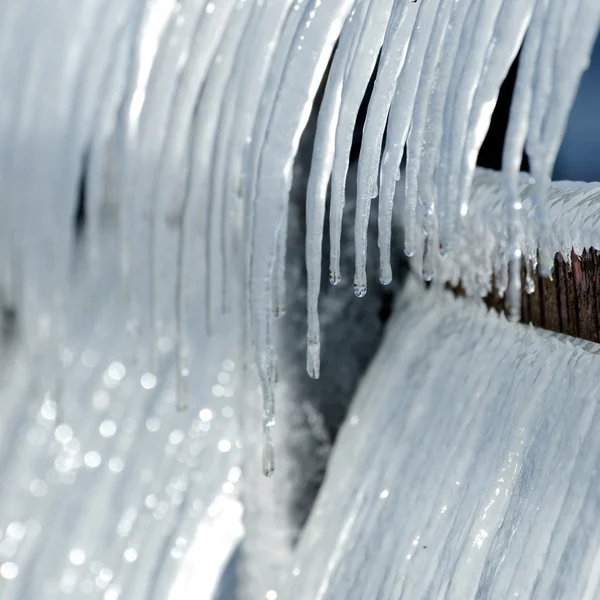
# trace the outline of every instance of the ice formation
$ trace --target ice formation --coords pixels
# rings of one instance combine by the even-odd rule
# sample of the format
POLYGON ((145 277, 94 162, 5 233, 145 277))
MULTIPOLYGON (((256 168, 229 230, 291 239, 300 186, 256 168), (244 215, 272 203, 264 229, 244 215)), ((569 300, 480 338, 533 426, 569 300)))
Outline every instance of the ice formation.
POLYGON ((301 539, 284 597, 305 600, 377 598, 383 600, 444 598, 461 600, 518 598, 563 600, 597 598, 600 588, 598 573, 598 491, 592 475, 600 461, 598 402, 600 363, 596 345, 580 347, 568 339, 540 332, 529 326, 514 326, 472 299, 458 299, 440 288, 427 292, 413 280, 402 292, 382 346, 360 386, 329 463, 326 478, 301 539))
MULTIPOLYGON (((79 472, 105 457, 99 446, 83 452, 78 435, 105 445, 99 423, 82 413, 82 388, 98 392, 116 380, 125 399, 145 376, 168 380, 169 395, 155 406, 188 408, 198 415, 161 413, 160 435, 145 437, 122 469, 134 477, 147 470, 136 462, 145 447, 143 460, 165 465, 155 476, 157 486, 167 485, 171 461, 184 463, 219 448, 203 498, 214 496, 239 462, 232 451, 238 434, 218 399, 232 392, 229 373, 212 383, 224 360, 243 365, 245 386, 260 382, 262 411, 253 403, 238 404, 250 424, 259 412, 263 440, 262 469, 268 476, 276 468, 273 436, 278 357, 276 317, 286 312, 286 247, 290 190, 299 143, 323 84, 306 199, 307 338, 306 368, 313 379, 321 375, 321 326, 319 320, 324 229, 329 188, 330 282, 352 281, 356 296, 366 296, 371 201, 378 196, 379 281, 387 285, 393 280, 392 229, 402 227, 406 253, 425 280, 458 281, 474 296, 487 293, 491 273, 508 297, 511 316, 519 315, 521 264, 548 275, 553 253, 599 245, 594 231, 596 186, 550 184, 552 169, 580 77, 587 64, 600 21, 598 0, 207 0, 103 0, 69 1, 1 0, 0 9, 0 81, 5 92, 0 111, 0 173, 3 184, 2 255, 0 268, 3 314, 7 323, 17 314, 23 341, 5 390, 10 416, 2 423, 2 455, 7 463, 15 447, 36 467, 25 475, 16 461, 2 491, 10 528, 4 579, 11 580, 5 598, 24 598, 45 575, 37 571, 27 580, 15 576, 19 564, 34 565, 39 543, 21 535, 28 504, 22 502, 22 485, 59 497, 63 485, 73 485, 81 496, 93 492, 79 472), (476 174, 475 165, 503 79, 521 48, 521 56, 501 175, 476 174), (354 220, 354 273, 343 271, 346 201, 349 171, 357 187, 354 220), (82 187, 85 193, 87 263, 73 265, 73 221, 82 187), (361 103, 374 76, 356 175, 349 167, 352 140, 361 103), (102 345, 102 363, 78 375, 89 345, 102 345), (16 400, 33 383, 38 402, 31 410, 16 400), (531 181, 518 173, 523 150, 530 156, 531 181), (91 316, 106 312, 109 326, 94 331, 91 316), (45 482, 52 461, 59 475, 45 482)), ((65 572, 66 584, 134 597, 136 586, 121 560, 92 576, 66 566, 67 547, 54 549, 54 561, 34 568, 65 572)), ((113 422, 134 423, 123 444, 138 426, 156 417, 151 401, 114 406, 113 422)), ((158 552, 159 539, 178 539, 176 518, 147 545, 158 552)), ((69 505, 57 519, 42 505, 43 527, 68 523, 69 505)), ((73 530, 73 538, 94 539, 83 516, 73 530)), ((124 510, 144 504, 114 487, 124 510)))
MULTIPOLYGON (((247 337, 262 385, 265 473, 274 469, 271 430, 274 424, 274 386, 277 353, 273 338, 273 319, 285 310, 285 245, 292 164, 320 82, 327 76, 315 142, 307 205, 308 332, 307 365, 310 376, 319 377, 320 345, 318 314, 323 226, 328 185, 331 180, 330 231, 330 276, 333 284, 340 280, 340 242, 350 148, 359 107, 377 64, 375 86, 369 103, 359 164, 355 230, 355 294, 366 294, 366 239, 371 200, 381 190, 379 205, 380 279, 387 284, 392 276, 389 254, 393 197, 406 144, 404 227, 406 254, 418 255, 425 280, 435 277, 438 254, 455 253, 469 205, 476 161, 501 84, 523 41, 523 48, 504 157, 506 223, 509 234, 504 261, 516 272, 524 254, 522 229, 529 226, 517 197, 518 170, 523 149, 529 154, 535 183, 529 193, 534 210, 536 246, 533 262, 545 274, 550 269, 548 182, 579 78, 585 68, 598 27, 600 7, 594 0, 565 3, 558 0, 494 0, 489 2, 424 0, 262 1, 242 0, 166 2, 147 0, 130 4, 89 2, 83 7, 59 6, 48 15, 53 27, 38 34, 38 16, 31 16, 23 3, 5 0, 2 19, 5 53, 20 33, 31 38, 21 60, 4 60, 1 81, 14 92, 2 111, 3 174, 7 193, 4 278, 8 304, 21 294, 24 327, 32 349, 41 334, 59 355, 66 328, 70 224, 82 159, 86 156, 92 256, 98 256, 97 223, 105 203, 117 205, 121 235, 120 281, 128 308, 126 323, 135 349, 144 341, 155 363, 157 340, 170 319, 175 321, 180 407, 186 406, 186 381, 190 368, 187 315, 180 291, 193 272, 203 278, 204 330, 211 332, 221 312, 234 308, 248 315, 247 337), (160 248, 174 228, 180 240, 174 268, 160 248), (175 271, 176 309, 171 316, 172 295, 160 281, 166 269, 175 271), (193 237, 204 239, 204 268, 191 262, 193 237), (47 219, 57 224, 35 237, 14 234, 47 219), (234 278, 247 285, 247 303, 234 301, 234 278), (50 258, 51 269, 40 268, 40 256, 50 258), (44 140, 32 151, 30 139, 44 140)), ((518 313, 518 276, 507 282, 513 315, 518 313)))
MULTIPOLYGON (((424 279, 430 280, 436 275, 437 256, 455 252, 468 210, 477 155, 486 133, 501 83, 525 39, 505 157, 505 201, 509 242, 500 264, 520 265, 524 251, 520 230, 531 225, 524 220, 516 193, 521 155, 525 147, 532 163, 535 249, 534 263, 544 274, 549 272, 551 225, 546 204, 549 178, 579 78, 588 61, 600 17, 598 3, 584 1, 568 7, 560 2, 441 2, 423 0, 417 3, 364 1, 334 3, 308 2, 292 43, 282 36, 279 43, 288 52, 263 144, 251 141, 260 158, 248 164, 259 165, 247 200, 254 211, 253 236, 247 249, 250 256, 251 338, 262 383, 267 444, 273 416, 275 353, 272 333, 274 313, 273 288, 280 269, 278 247, 285 232, 292 163, 299 139, 334 39, 340 37, 329 72, 317 130, 307 204, 308 335, 307 340, 307 370, 313 378, 319 375, 320 340, 318 316, 323 228, 327 187, 331 180, 330 231, 330 279, 335 285, 340 281, 339 242, 350 144, 360 101, 379 55, 379 67, 366 121, 359 165, 359 189, 355 225, 355 294, 365 296, 366 231, 372 199, 381 188, 380 205, 381 281, 391 281, 389 250, 393 198, 405 144, 407 148, 406 197, 403 222, 407 255, 418 254, 424 279), (381 182, 377 183, 385 117, 389 113, 387 139, 381 163, 381 182), (299 84, 302 72, 309 73, 303 86, 299 84), (275 227, 270 237, 265 229, 275 227), (582 29, 579 18, 587 20, 582 29)), ((512 315, 518 314, 520 277, 512 276, 507 283, 512 315)))

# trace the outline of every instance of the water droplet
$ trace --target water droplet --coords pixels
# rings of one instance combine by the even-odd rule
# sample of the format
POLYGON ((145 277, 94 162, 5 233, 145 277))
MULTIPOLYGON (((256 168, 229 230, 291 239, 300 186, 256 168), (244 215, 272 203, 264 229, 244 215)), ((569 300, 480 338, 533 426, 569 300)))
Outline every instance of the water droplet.
POLYGON ((341 277, 339 273, 339 272, 334 271, 333 267, 330 267, 329 272, 329 280, 330 284, 334 285, 338 285, 341 281, 341 277))
POLYGON ((107 419, 100 424, 99 429, 100 435, 105 438, 109 438, 115 435, 117 428, 116 422, 110 419, 107 419))
POLYGON ((147 390, 150 390, 155 388, 157 381, 156 376, 149 372, 145 373, 141 376, 140 382, 142 387, 147 390))
POLYGON ((130 547, 125 550, 123 554, 123 557, 126 562, 131 563, 136 561, 138 557, 138 554, 136 549, 130 547))
POLYGON ((84 462, 87 467, 91 469, 97 468, 101 463, 101 457, 99 453, 95 451, 90 451, 85 454, 84 458, 84 462))
POLYGON ((365 297, 367 292, 367 287, 359 278, 355 277, 354 282, 354 293, 356 297, 361 298, 365 297))
POLYGON ((55 432, 55 437, 58 442, 64 444, 68 443, 73 437, 73 430, 69 425, 65 424, 61 424, 56 427, 55 432))
POLYGON ((183 431, 179 430, 173 430, 169 435, 169 443, 175 446, 180 444, 184 439, 185 435, 183 431))
POLYGON ((11 538, 16 541, 22 540, 25 535, 25 528, 24 524, 18 521, 14 521, 9 524, 6 529, 6 533, 7 537, 11 538))
POLYGON ((221 439, 218 443, 218 450, 224 453, 229 452, 231 449, 231 443, 230 441, 225 439, 221 439))
POLYGON ((207 422, 211 421, 213 417, 213 414, 211 410, 207 408, 204 408, 200 410, 199 415, 200 420, 206 423, 207 422))
POLYGON ((114 362, 109 365, 107 370, 107 374, 112 380, 116 382, 120 382, 124 378, 126 374, 126 368, 122 363, 118 362, 114 362))
POLYGON ((18 574, 19 570, 16 564, 12 562, 4 562, 0 567, 0 577, 1 577, 7 580, 12 580, 16 578, 18 574))
POLYGON ((86 560, 86 553, 81 548, 75 548, 70 551, 69 555, 69 559, 71 563, 75 566, 80 566, 84 564, 86 560))

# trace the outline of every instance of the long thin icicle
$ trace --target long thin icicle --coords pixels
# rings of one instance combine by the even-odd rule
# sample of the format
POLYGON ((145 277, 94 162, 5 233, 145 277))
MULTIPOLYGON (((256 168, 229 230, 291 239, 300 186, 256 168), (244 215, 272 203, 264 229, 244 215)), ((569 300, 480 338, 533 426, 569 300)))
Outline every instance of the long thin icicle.
POLYGON ((152 313, 153 319, 151 324, 154 354, 163 329, 161 309, 162 302, 171 301, 171 295, 161 294, 161 278, 159 272, 161 233, 165 234, 164 221, 165 214, 175 215, 181 212, 180 206, 183 201, 186 168, 185 164, 191 125, 200 92, 229 23, 235 2, 225 2, 217 6, 201 3, 197 9, 196 26, 193 39, 185 54, 181 55, 178 64, 182 70, 170 107, 166 129, 157 133, 154 143, 158 146, 160 159, 155 177, 155 183, 150 193, 149 203, 153 210, 155 217, 152 234, 156 239, 151 258, 150 273, 153 302, 152 313))
POLYGON ((162 156, 162 151, 181 81, 193 46, 193 39, 200 32, 204 17, 206 0, 197 0, 185 5, 179 11, 176 7, 153 67, 149 87, 140 116, 140 128, 138 177, 135 201, 139 211, 137 220, 143 223, 143 216, 147 219, 146 236, 146 252, 149 259, 147 279, 147 345, 150 350, 150 369, 157 371, 157 345, 162 323, 159 313, 159 284, 160 276, 157 272, 158 268, 158 228, 162 215, 157 211, 155 190, 158 169, 162 156))
POLYGON ((504 184, 506 188, 506 201, 508 236, 507 258, 509 265, 509 277, 507 290, 509 319, 514 320, 520 318, 521 308, 521 285, 522 233, 523 229, 522 216, 522 203, 518 195, 519 172, 526 139, 532 100, 532 79, 541 39, 547 7, 547 0, 537 0, 529 28, 525 38, 519 61, 519 67, 512 100, 509 121, 504 146, 502 163, 504 184))
MULTIPOLYGON (((553 168, 565 130, 569 113, 574 100, 582 73, 588 67, 594 42, 597 34, 600 16, 600 7, 597 3, 581 0, 578 9, 578 18, 575 24, 568 17, 565 21, 572 23, 571 32, 563 22, 565 10, 561 5, 560 25, 553 42, 562 50, 551 52, 551 85, 549 90, 543 89, 548 97, 547 108, 541 118, 536 117, 534 130, 529 135, 533 134, 532 149, 530 154, 528 141, 528 152, 535 181, 534 191, 539 217, 539 264, 543 273, 549 273, 555 257, 550 250, 551 225, 548 214, 547 197, 553 168), (561 36, 566 37, 564 47, 560 45, 561 36)), ((536 105, 537 99, 535 95, 532 104, 536 105)))
POLYGON ((419 10, 413 31, 404 67, 398 77, 395 93, 389 113, 387 139, 380 169, 379 209, 378 220, 378 244, 380 252, 380 281, 387 282, 392 280, 392 271, 390 253, 394 197, 405 145, 409 130, 422 67, 439 4, 439 0, 423 0, 419 5, 419 10))
MULTIPOLYGON (((336 133, 336 146, 332 172, 330 218, 330 283, 337 284, 341 280, 340 265, 340 248, 343 212, 345 203, 345 187, 354 129, 358 112, 374 68, 383 42, 388 21, 393 4, 391 0, 370 0, 366 23, 360 32, 359 42, 344 82, 340 116, 336 133)), ((365 290, 354 288, 357 296, 364 296, 365 290)))
MULTIPOLYGON (((410 3, 395 4, 393 17, 390 21, 382 49, 378 71, 368 108, 363 133, 363 138, 358 165, 357 198, 355 228, 355 289, 366 290, 366 281, 367 232, 369 223, 371 199, 377 196, 377 183, 379 160, 386 123, 399 75, 404 65, 418 10, 417 6, 410 3)), ((391 277, 387 278, 380 277, 381 283, 388 285, 391 281, 391 277)))
POLYGON ((551 176, 550 167, 547 163, 545 150, 541 139, 543 118, 546 113, 551 94, 554 65, 554 51, 560 38, 561 29, 560 25, 564 10, 564 2, 557 0, 550 0, 544 24, 539 51, 536 61, 534 78, 532 82, 533 88, 532 104, 530 110, 526 148, 530 163, 530 171, 536 182, 534 188, 532 199, 535 207, 538 231, 539 270, 542 276, 550 276, 553 264, 553 256, 550 255, 549 246, 550 225, 546 203, 546 198, 551 176))
POLYGON ((319 378, 320 370, 320 334, 318 310, 318 303, 321 281, 323 228, 324 224, 327 192, 334 158, 336 132, 341 104, 344 76, 348 62, 352 58, 355 47, 353 40, 366 15, 367 1, 359 0, 343 29, 333 60, 323 99, 320 107, 314 143, 310 173, 307 186, 306 211, 306 256, 307 278, 307 371, 311 378, 319 378))
MULTIPOLYGON (((241 194, 243 202, 243 209, 238 217, 238 223, 241 216, 240 228, 242 232, 242 278, 248 290, 251 290, 252 244, 255 220, 255 210, 254 203, 262 148, 266 139, 274 106, 290 52, 297 32, 304 18, 304 10, 308 0, 296 0, 289 11, 278 42, 278 48, 274 55, 254 124, 247 157, 247 176, 241 179, 241 194)), ((247 370, 252 361, 254 346, 251 328, 252 308, 248 298, 243 297, 240 312, 244 315, 243 328, 244 370, 247 370)))
MULTIPOLYGON (((444 112, 444 123, 439 164, 436 176, 440 207, 440 228, 445 225, 444 234, 454 221, 454 198, 450 186, 456 176, 452 166, 456 164, 460 165, 468 121, 475 93, 479 85, 483 66, 488 58, 488 48, 493 34, 497 16, 503 1, 493 0, 473 7, 468 16, 463 34, 465 40, 459 50, 450 85, 450 90, 444 112)), ((447 237, 440 232, 440 247, 443 253, 449 252, 447 237)))
POLYGON ((444 190, 436 190, 434 183, 434 176, 439 160, 442 132, 447 130, 448 124, 445 120, 445 107, 452 103, 453 87, 453 77, 457 69, 461 69, 467 61, 465 47, 473 49, 473 30, 478 12, 472 3, 462 2, 453 11, 442 46, 438 70, 428 102, 426 126, 423 133, 420 157, 420 168, 417 181, 419 197, 422 203, 424 243, 422 270, 423 278, 427 281, 433 280, 439 245, 438 222, 438 196, 443 197, 444 190), (459 48, 459 42, 464 46, 459 48))
MULTIPOLYGON (((418 199, 418 178, 423 137, 426 125, 429 100, 437 75, 441 51, 451 16, 453 3, 449 2, 442 2, 438 8, 429 43, 420 76, 414 111, 407 143, 407 161, 405 187, 406 193, 404 216, 405 242, 405 252, 407 256, 413 256, 416 250, 417 205, 418 199)), ((424 273, 424 277, 429 277, 430 273, 424 273)))
POLYGON ((553 168, 564 133, 570 109, 573 103, 582 74, 589 66, 592 49, 600 23, 600 6, 595 2, 588 0, 582 0, 577 19, 573 22, 562 52, 557 53, 556 76, 554 80, 553 89, 548 113, 545 120, 543 132, 548 154, 547 161, 553 168))
POLYGON ((275 422, 274 409, 274 389, 272 383, 273 364, 271 359, 273 346, 272 331, 272 282, 277 236, 282 226, 282 218, 288 198, 292 179, 292 167, 302 131, 308 120, 313 101, 333 48, 352 5, 351 0, 327 4, 314 0, 307 5, 302 22, 293 42, 270 121, 269 132, 262 150, 257 179, 252 247, 250 304, 252 319, 252 338, 263 396, 263 470, 268 476, 274 471, 274 453, 271 430, 275 422), (275 237, 272 231, 264 231, 265 224, 276 224, 275 237))
POLYGON ((439 189, 444 189, 447 196, 448 214, 441 226, 442 244, 451 248, 455 233, 468 209, 468 204, 477 156, 485 137, 500 88, 519 49, 530 21, 535 0, 524 2, 517 0, 510 0, 503 3, 496 21, 493 34, 482 69, 477 86, 468 112, 461 110, 460 102, 456 104, 452 125, 456 141, 445 146, 445 153, 440 162, 441 166, 437 185, 439 189), (461 148, 457 153, 454 143, 461 148))
POLYGON ((185 209, 186 215, 182 223, 186 230, 185 237, 189 244, 196 237, 199 228, 203 246, 204 268, 199 269, 202 275, 203 284, 200 288, 205 299, 203 319, 205 331, 209 331, 213 317, 206 303, 208 292, 206 288, 210 279, 210 270, 214 267, 206 250, 210 235, 210 213, 212 209, 213 201, 208 192, 216 138, 218 134, 219 115, 224 99, 230 91, 228 85, 230 72, 236 59, 239 48, 251 14, 251 5, 247 2, 238 2, 225 31, 215 58, 210 67, 205 84, 195 109, 197 125, 191 135, 180 151, 186 151, 189 143, 189 180, 184 197, 184 207, 180 206, 178 202, 172 202, 167 209, 167 217, 178 219, 179 211, 185 209))
MULTIPOLYGON (((222 149, 218 151, 218 158, 223 157, 216 164, 215 181, 221 185, 221 208, 216 226, 220 232, 223 285, 221 305, 224 310, 228 310, 230 305, 229 298, 233 280, 232 276, 234 239, 235 228, 231 226, 234 216, 243 210, 243 181, 248 177, 248 151, 252 136, 253 128, 269 73, 293 0, 271 0, 256 8, 251 30, 245 36, 245 46, 241 50, 238 61, 231 76, 236 83, 236 91, 231 97, 231 104, 226 110, 224 116, 225 120, 220 138, 224 143, 222 149), (270 35, 263 35, 266 30, 270 35)), ((277 288, 281 290, 285 282, 279 282, 277 288)))
POLYGON ((121 252, 120 263, 121 287, 128 309, 126 324, 131 340, 131 358, 135 363, 137 359, 141 303, 139 297, 139 291, 133 279, 135 274, 132 265, 134 255, 137 225, 135 215, 136 204, 135 199, 135 176, 137 172, 137 149, 140 133, 140 119, 153 66, 161 40, 171 18, 174 3, 170 1, 166 3, 154 0, 147 3, 140 12, 136 33, 131 49, 130 67, 131 71, 124 101, 120 109, 118 128, 119 136, 117 154, 119 166, 119 190, 121 194, 119 206, 119 223, 121 252))

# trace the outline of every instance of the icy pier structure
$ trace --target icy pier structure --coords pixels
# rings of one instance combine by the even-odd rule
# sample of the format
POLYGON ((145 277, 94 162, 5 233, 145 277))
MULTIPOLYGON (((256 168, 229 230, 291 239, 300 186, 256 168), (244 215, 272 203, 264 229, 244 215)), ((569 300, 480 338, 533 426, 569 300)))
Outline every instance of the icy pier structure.
MULTIPOLYGON (((0 599, 75 597, 147 599, 212 597, 219 574, 241 535, 238 480, 246 467, 246 541, 238 597, 286 598, 361 598, 361 587, 345 588, 343 573, 363 571, 375 545, 382 558, 364 581, 366 597, 422 597, 445 590, 460 597, 503 597, 505 591, 556 598, 568 581, 593 598, 597 565, 586 543, 594 542, 591 488, 570 502, 566 518, 557 509, 569 476, 577 487, 594 476, 593 415, 594 357, 486 315, 481 308, 434 293, 425 299, 413 283, 402 298, 386 342, 357 398, 360 437, 349 443, 350 418, 321 496, 294 555, 303 520, 290 516, 306 472, 323 470, 329 448, 321 411, 311 401, 291 362, 300 343, 308 376, 324 375, 327 338, 346 353, 365 352, 364 330, 377 331, 369 316, 362 331, 339 322, 347 307, 322 291, 323 230, 329 201, 328 279, 335 285, 349 281, 368 315, 381 288, 370 276, 373 251, 367 252, 372 199, 377 198, 378 278, 383 286, 398 280, 393 248, 402 230, 404 251, 424 281, 462 281, 475 296, 485 292, 492 271, 506 294, 512 320, 520 315, 522 265, 549 276, 554 252, 596 244, 592 217, 595 192, 582 192, 583 213, 556 215, 553 201, 569 192, 549 180, 581 74, 587 66, 600 21, 598 0, 88 0, 0 0, 0 178, 2 185, 0 292, 6 330, 16 329, 15 341, 5 343, 0 431, 0 599), (413 533, 407 514, 390 512, 384 525, 369 521, 360 509, 395 496, 418 509, 422 531, 437 532, 436 560, 419 562, 424 571, 394 569, 390 558, 413 533), (501 85, 520 49, 519 67, 500 175, 476 175, 475 167, 501 85), (489 519, 500 525, 516 504, 532 535, 516 528, 514 551, 481 522, 480 502, 521 438, 523 455, 515 456, 489 519), (289 206, 298 149, 320 88, 323 92, 312 141, 303 218, 289 206), (550 436, 574 399, 562 384, 544 401, 546 383, 559 372, 581 392, 581 402, 565 415, 578 439, 550 436), (352 143, 361 104, 376 68, 356 171, 350 169, 352 143), (429 480, 435 474, 454 524, 448 531, 439 522, 429 480), (289 249, 305 251, 306 291, 286 269, 289 249), (491 375, 494 344, 522 348, 491 375), (450 487, 449 447, 457 477, 469 466, 474 478, 467 489, 450 487), (469 550, 475 526, 488 533, 475 543, 498 540, 488 555, 469 550), (550 542, 527 509, 557 522, 550 542), (461 388, 474 347, 482 363, 466 377, 472 389, 461 388), (532 556, 545 569, 536 584, 533 569, 518 556, 532 556), (524 150, 531 161, 531 181, 518 173, 524 150), (549 457, 566 468, 552 480, 549 457), (439 436, 435 419, 456 425, 439 436), (318 539, 321 521, 332 527, 325 541, 318 539), (473 425, 465 444, 452 436, 473 425), (79 237, 73 224, 79 212, 85 224, 79 237), (532 402, 524 390, 532 377, 536 396, 532 402), (577 546, 576 565, 562 551, 577 546), (276 396, 281 410, 279 433, 275 427, 276 396), (305 246, 291 238, 306 228, 305 246), (443 397, 441 380, 455 391, 443 397), (384 543, 369 535, 386 531, 384 543), (382 580, 383 565, 395 574, 382 580), (337 491, 330 486, 345 471, 337 491)), ((330 379, 346 403, 366 361, 349 362, 330 379)))
POLYGON ((511 324, 473 299, 455 298, 447 291, 437 289, 426 292, 413 279, 398 299, 384 342, 360 386, 329 463, 326 478, 300 541, 284 598, 417 600, 441 597, 451 600, 526 598, 530 600, 593 600, 600 591, 597 469, 600 465, 600 439, 598 401, 600 390, 600 358, 596 344, 579 346, 570 339, 549 335, 529 326, 511 324))

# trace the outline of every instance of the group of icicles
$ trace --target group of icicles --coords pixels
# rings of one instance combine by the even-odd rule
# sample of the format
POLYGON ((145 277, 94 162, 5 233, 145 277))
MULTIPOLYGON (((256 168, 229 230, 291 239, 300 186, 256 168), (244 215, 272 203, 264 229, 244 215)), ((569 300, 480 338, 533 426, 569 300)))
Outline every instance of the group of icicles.
POLYGON ((355 225, 355 259, 354 292, 359 298, 366 294, 367 229, 372 198, 379 197, 378 236, 381 284, 389 284, 393 276, 390 253, 393 203, 405 147, 406 155, 404 216, 405 254, 415 255, 419 238, 423 240, 423 278, 432 280, 438 255, 451 253, 467 212, 477 156, 486 134, 501 84, 520 49, 520 58, 503 155, 503 180, 506 192, 508 284, 506 293, 510 319, 520 318, 522 253, 523 243, 522 202, 519 196, 519 171, 524 150, 528 154, 535 183, 531 189, 538 239, 537 269, 542 276, 550 275, 553 263, 549 220, 545 200, 554 164, 582 72, 586 69, 598 28, 600 5, 596 0, 488 0, 421 0, 415 3, 404 0, 315 0, 306 4, 293 2, 281 21, 276 49, 266 62, 264 95, 254 123, 250 152, 247 190, 251 225, 247 273, 250 289, 250 332, 263 393, 264 473, 273 472, 274 379, 275 365, 273 318, 282 310, 287 208, 293 162, 301 133, 308 119, 316 90, 337 42, 319 112, 306 200, 306 260, 308 279, 307 371, 311 377, 319 377, 320 336, 318 315, 323 231, 329 185, 330 282, 340 282, 340 240, 352 136, 360 106, 378 59, 377 74, 365 121, 359 160, 355 225), (265 235, 267 226, 276 224, 276 234, 265 235))

